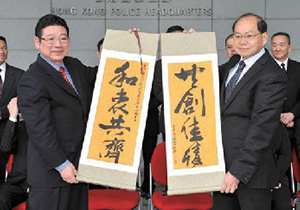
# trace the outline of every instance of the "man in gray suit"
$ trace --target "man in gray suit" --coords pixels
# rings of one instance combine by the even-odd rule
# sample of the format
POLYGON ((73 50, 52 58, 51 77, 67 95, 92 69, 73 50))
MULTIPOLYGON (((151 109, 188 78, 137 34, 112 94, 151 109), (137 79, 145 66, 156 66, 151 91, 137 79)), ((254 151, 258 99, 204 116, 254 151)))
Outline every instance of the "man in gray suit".
POLYGON ((225 76, 221 88, 221 114, 222 138, 224 150, 226 170, 227 171, 221 188, 221 192, 214 193, 214 209, 231 210, 239 209, 248 210, 271 210, 271 189, 279 182, 276 164, 276 159, 274 153, 281 140, 279 137, 284 136, 282 132, 285 132, 283 125, 279 121, 284 101, 286 90, 287 78, 285 73, 276 63, 264 47, 268 40, 267 25, 263 19, 255 14, 247 13, 238 18, 233 25, 234 40, 234 46, 238 55, 233 56, 226 65, 225 70, 225 76))

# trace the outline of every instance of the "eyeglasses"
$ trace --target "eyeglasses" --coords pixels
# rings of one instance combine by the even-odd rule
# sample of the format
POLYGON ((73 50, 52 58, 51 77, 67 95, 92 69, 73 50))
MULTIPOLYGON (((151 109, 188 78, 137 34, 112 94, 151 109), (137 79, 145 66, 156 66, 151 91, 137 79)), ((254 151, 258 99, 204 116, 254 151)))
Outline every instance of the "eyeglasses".
POLYGON ((47 43, 52 45, 52 44, 56 43, 57 40, 59 40, 59 42, 65 44, 69 42, 70 38, 66 36, 62 36, 57 38, 56 37, 52 37, 46 38, 40 37, 40 39, 46 41, 47 43))
POLYGON ((238 34, 234 34, 233 36, 235 40, 240 41, 241 41, 243 37, 245 39, 243 40, 250 41, 251 41, 258 35, 262 33, 258 33, 256 34, 248 34, 244 35, 238 34))

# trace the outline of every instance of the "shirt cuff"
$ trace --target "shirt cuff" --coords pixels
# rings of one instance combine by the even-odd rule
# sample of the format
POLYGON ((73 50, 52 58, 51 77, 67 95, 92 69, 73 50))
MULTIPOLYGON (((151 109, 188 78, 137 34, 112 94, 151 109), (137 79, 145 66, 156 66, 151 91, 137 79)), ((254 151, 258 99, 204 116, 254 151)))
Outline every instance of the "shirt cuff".
POLYGON ((60 171, 66 168, 70 163, 69 159, 68 161, 67 159, 66 161, 54 169, 57 169, 55 170, 60 171))
POLYGON ((9 120, 13 122, 17 122, 17 118, 15 117, 9 117, 9 120))

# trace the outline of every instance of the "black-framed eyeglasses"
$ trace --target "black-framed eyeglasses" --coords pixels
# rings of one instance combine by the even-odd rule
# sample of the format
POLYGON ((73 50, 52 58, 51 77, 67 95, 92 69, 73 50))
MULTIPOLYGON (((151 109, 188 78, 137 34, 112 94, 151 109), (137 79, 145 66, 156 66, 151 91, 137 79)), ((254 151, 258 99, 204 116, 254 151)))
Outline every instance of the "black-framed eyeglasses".
POLYGON ((64 44, 69 43, 70 39, 70 38, 66 36, 62 36, 60 37, 52 37, 46 38, 40 37, 40 39, 45 41, 49 44, 53 44, 56 43, 57 40, 60 40, 58 41, 64 44))
POLYGON ((234 34, 233 37, 235 40, 239 41, 243 40, 241 39, 244 38, 244 40, 248 41, 252 41, 257 35, 261 34, 260 32, 256 34, 250 34, 252 33, 243 35, 239 34, 234 34))

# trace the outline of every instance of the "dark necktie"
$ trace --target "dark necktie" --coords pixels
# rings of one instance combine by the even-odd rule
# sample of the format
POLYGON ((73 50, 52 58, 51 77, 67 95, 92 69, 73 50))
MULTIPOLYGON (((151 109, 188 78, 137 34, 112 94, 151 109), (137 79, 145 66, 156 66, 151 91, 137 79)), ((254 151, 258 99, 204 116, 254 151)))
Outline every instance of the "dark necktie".
POLYGON ((67 76, 64 68, 63 67, 59 67, 59 71, 65 80, 68 84, 74 91, 77 95, 77 93, 75 89, 69 80, 67 76))
POLYGON ((281 67, 282 69, 286 71, 285 64, 283 63, 282 62, 281 67))
POLYGON ((236 71, 228 83, 225 89, 225 102, 226 102, 230 95, 233 90, 234 89, 245 66, 245 63, 242 59, 239 63, 237 71, 236 71))
MULTIPOLYGON (((2 97, 3 83, 2 78, 0 74, 0 101, 2 97)), ((2 72, 2 70, 0 67, 0 72, 2 72)))

